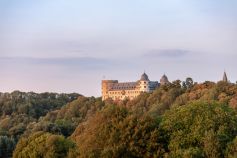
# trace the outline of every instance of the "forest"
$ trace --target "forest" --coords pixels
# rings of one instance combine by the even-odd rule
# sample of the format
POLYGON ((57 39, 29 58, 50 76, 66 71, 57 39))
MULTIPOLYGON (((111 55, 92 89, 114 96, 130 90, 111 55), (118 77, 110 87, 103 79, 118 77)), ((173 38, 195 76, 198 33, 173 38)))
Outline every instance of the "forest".
POLYGON ((237 158, 237 84, 220 81, 216 83, 209 81, 202 83, 193 82, 193 78, 188 78, 184 81, 176 80, 171 83, 161 86, 151 93, 142 93, 140 96, 133 100, 114 101, 109 99, 103 102, 101 98, 87 97, 75 93, 69 94, 43 93, 39 94, 31 92, 27 93, 16 91, 9 93, 0 93, 0 157, 27 158, 97 158, 101 157, 110 158, 154 158, 237 158))

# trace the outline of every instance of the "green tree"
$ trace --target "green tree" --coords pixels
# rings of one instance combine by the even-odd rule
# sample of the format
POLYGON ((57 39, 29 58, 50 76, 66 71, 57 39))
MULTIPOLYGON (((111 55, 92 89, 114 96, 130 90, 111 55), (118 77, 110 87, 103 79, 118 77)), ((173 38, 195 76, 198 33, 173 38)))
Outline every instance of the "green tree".
POLYGON ((6 136, 0 136, 0 157, 10 157, 15 146, 15 140, 12 138, 10 138, 6 136))
POLYGON ((224 105, 213 102, 214 103, 199 102, 195 102, 181 107, 177 107, 173 108, 165 113, 163 120, 161 123, 161 127, 164 132, 167 139, 169 154, 172 157, 185 154, 187 150, 194 149, 199 153, 201 157, 223 157, 225 152, 226 147, 229 142, 231 142, 236 135, 237 129, 237 120, 236 115, 231 109, 224 105))
POLYGON ((230 143, 228 145, 226 152, 226 157, 229 158, 236 158, 237 156, 237 135, 234 140, 230 143))
POLYGON ((27 157, 34 158, 64 158, 68 155, 67 154, 71 153, 70 150, 74 150, 75 146, 73 142, 69 140, 64 138, 63 136, 50 134, 51 133, 39 132, 33 134, 28 138, 21 138, 19 142, 18 142, 15 151, 14 149, 13 157, 16 158, 29 158, 27 157))
POLYGON ((186 77, 186 80, 182 82, 182 85, 184 89, 191 89, 193 87, 194 83, 192 78, 188 77, 187 79, 186 77))
POLYGON ((164 150, 163 145, 160 141, 160 134, 158 129, 159 121, 148 116, 139 116, 135 114, 130 113, 126 108, 114 106, 109 106, 102 111, 98 113, 90 120, 84 124, 80 125, 76 130, 72 136, 73 140, 77 142, 81 157, 113 157, 117 158, 122 157, 160 157, 164 154, 164 150))

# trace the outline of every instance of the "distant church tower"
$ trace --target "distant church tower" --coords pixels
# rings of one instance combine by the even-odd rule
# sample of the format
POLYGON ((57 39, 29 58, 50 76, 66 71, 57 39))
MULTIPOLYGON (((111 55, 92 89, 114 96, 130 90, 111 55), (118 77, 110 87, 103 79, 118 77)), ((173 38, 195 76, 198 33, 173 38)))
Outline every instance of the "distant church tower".
POLYGON ((223 80, 224 82, 228 82, 228 79, 225 71, 224 70, 223 80))

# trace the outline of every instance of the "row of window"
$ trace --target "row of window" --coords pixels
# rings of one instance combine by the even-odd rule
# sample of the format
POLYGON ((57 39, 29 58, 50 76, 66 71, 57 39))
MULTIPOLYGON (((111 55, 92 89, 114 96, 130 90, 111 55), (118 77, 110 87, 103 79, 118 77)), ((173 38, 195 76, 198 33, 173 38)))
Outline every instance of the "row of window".
MULTIPOLYGON (((113 96, 109 97, 116 100, 117 99, 123 99, 123 96, 113 96)), ((132 96, 128 98, 130 98, 131 99, 136 98, 132 96)))
POLYGON ((137 88, 133 86, 131 87, 113 87, 113 89, 133 89, 137 88))
MULTIPOLYGON (((121 94, 125 92, 120 91, 116 92, 111 91, 113 92, 109 92, 109 94, 121 94)), ((140 93, 140 91, 127 91, 126 93, 129 94, 140 93)))

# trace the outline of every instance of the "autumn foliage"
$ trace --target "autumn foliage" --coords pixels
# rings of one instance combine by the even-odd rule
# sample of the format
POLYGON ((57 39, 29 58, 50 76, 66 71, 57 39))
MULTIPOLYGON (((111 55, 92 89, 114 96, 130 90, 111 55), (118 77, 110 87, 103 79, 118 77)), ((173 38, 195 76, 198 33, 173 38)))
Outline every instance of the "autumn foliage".
POLYGON ((1 98, 0 103, 2 111, 0 121, 0 157, 9 156, 14 149, 13 157, 18 158, 32 157, 79 158, 85 158, 112 157, 116 158, 125 157, 145 157, 149 158, 153 157, 188 158, 192 157, 203 158, 233 158, 237 157, 237 85, 225 82, 220 82, 216 83, 208 81, 199 84, 194 82, 189 78, 185 81, 177 80, 169 84, 159 87, 152 93, 142 93, 140 96, 133 100, 114 101, 109 99, 103 102, 100 98, 78 96, 62 107, 61 104, 66 98, 59 102, 55 97, 52 103, 50 99, 45 98, 43 103, 37 98, 30 104, 23 98, 11 100, 11 98, 1 98), (50 109, 42 105, 50 105, 50 109), (10 104, 15 106, 10 108, 10 104), (33 109, 28 109, 33 105, 33 109), (36 108, 39 103, 40 108, 36 108))

